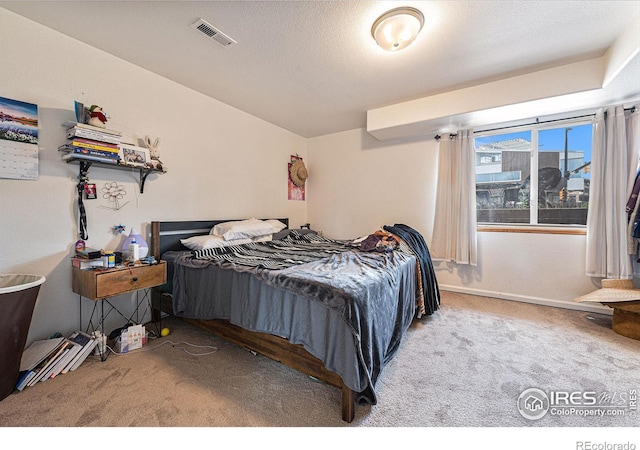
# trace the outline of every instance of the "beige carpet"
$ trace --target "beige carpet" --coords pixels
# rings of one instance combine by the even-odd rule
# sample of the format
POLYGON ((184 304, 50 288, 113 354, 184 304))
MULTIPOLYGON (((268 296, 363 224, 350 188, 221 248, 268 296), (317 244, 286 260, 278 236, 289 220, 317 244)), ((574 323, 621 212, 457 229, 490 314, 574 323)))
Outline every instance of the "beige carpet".
POLYGON ((591 391, 622 395, 640 387, 640 342, 618 335, 611 330, 610 316, 533 305, 453 293, 443 292, 442 308, 434 315, 418 321, 411 327, 398 353, 382 373, 377 387, 378 405, 357 406, 355 421, 349 425, 340 419, 340 392, 275 362, 218 339, 173 318, 162 321, 173 330, 169 337, 152 340, 141 351, 120 356, 112 355, 104 363, 91 357, 79 369, 13 394, 0 402, 0 424, 5 427, 409 427, 638 427, 640 420, 628 414, 622 417, 546 416, 538 420, 525 419, 517 409, 518 396, 526 389, 534 387, 542 390, 591 391))

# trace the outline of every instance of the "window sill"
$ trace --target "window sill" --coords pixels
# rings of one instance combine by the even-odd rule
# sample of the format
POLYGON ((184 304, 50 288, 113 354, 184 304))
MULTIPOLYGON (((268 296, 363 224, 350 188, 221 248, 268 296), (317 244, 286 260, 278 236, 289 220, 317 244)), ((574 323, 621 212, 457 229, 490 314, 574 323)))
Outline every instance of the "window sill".
POLYGON ((586 235, 586 228, 582 227, 581 228, 567 227, 553 227, 531 226, 496 225, 478 225, 477 232, 488 232, 511 233, 523 233, 546 234, 580 235, 586 235))

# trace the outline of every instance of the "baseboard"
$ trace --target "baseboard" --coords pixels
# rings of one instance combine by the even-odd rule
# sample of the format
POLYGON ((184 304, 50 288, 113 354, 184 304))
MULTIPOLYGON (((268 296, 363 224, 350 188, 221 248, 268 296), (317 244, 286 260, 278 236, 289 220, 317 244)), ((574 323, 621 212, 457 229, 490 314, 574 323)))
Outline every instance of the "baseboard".
POLYGON ((506 300, 560 308, 610 315, 614 314, 612 309, 603 305, 595 303, 581 303, 558 300, 519 295, 506 293, 448 285, 439 285, 440 290, 467 294, 488 297, 506 300))

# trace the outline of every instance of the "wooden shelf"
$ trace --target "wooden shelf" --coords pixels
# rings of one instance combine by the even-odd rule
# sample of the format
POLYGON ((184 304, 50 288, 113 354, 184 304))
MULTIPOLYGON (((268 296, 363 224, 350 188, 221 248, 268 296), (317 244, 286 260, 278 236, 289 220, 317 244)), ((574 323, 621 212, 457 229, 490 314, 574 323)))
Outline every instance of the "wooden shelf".
POLYGON ((103 167, 121 170, 129 170, 134 169, 139 171, 140 194, 144 192, 144 187, 147 177, 152 173, 164 173, 160 170, 146 167, 142 167, 134 165, 130 165, 118 163, 110 163, 98 161, 93 161, 78 157, 79 158, 71 158, 66 161, 68 163, 79 163, 80 166, 79 171, 79 179, 88 178, 88 172, 90 167, 94 164, 103 167))

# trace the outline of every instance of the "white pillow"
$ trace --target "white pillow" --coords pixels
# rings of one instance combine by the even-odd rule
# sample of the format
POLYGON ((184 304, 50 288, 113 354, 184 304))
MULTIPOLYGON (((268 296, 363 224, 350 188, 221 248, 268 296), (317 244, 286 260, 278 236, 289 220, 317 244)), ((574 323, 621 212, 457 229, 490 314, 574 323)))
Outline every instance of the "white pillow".
POLYGON ((225 222, 214 226, 210 232, 211 235, 222 236, 226 241, 249 238, 250 239, 257 237, 268 235, 274 233, 274 226, 262 220, 254 219, 247 219, 249 220, 225 222))
POLYGON ((223 237, 211 235, 201 235, 183 239, 181 239, 181 243, 190 250, 199 250, 209 248, 218 248, 249 243, 253 241, 250 239, 240 239, 227 241, 223 237))
POLYGON ((286 225, 278 220, 274 219, 270 219, 265 221, 267 223, 273 226, 274 229, 272 233, 276 233, 286 228, 286 225))

